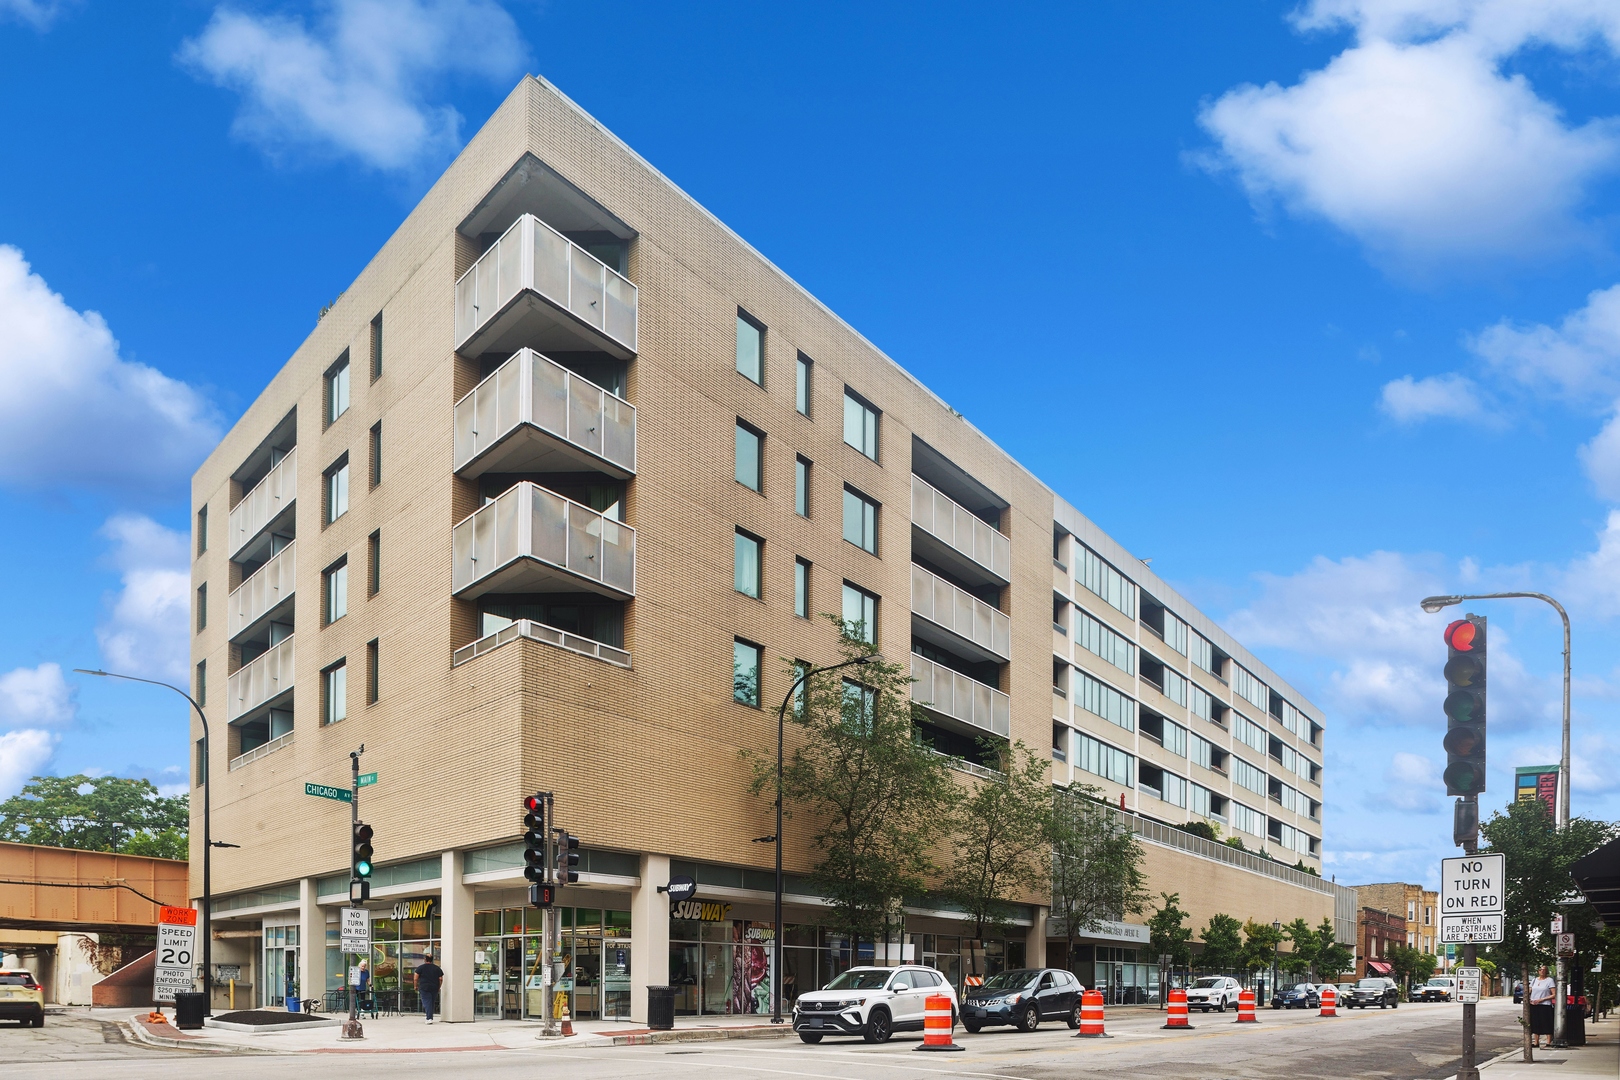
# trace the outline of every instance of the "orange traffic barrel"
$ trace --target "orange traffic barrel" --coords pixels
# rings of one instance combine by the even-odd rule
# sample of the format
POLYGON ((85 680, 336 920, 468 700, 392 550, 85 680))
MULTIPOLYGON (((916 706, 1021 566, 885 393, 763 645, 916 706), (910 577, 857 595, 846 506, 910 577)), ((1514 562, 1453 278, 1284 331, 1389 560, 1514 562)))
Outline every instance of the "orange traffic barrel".
POLYGON ((924 1019, 924 1043, 915 1049, 925 1051, 963 1051, 965 1047, 954 1043, 952 1038, 953 1020, 952 999, 945 995, 929 995, 926 999, 924 1019))
POLYGON ((1167 1022, 1162 1029, 1180 1029, 1193 1030, 1190 1024, 1186 993, 1184 989, 1174 988, 1169 991, 1168 1000, 1167 1022))
POLYGON ((1107 1038, 1105 1031, 1104 996, 1100 990, 1085 990, 1081 996, 1081 1018, 1079 1031, 1075 1037, 1082 1038, 1107 1038))
POLYGON ((1334 1017, 1338 1014, 1336 1008, 1337 1000, 1337 992, 1333 986, 1327 986, 1322 990, 1320 1001, 1320 1017, 1334 1017))
POLYGON ((1239 996, 1237 1023, 1258 1023, 1256 1012, 1256 993, 1251 989, 1242 989, 1239 996))

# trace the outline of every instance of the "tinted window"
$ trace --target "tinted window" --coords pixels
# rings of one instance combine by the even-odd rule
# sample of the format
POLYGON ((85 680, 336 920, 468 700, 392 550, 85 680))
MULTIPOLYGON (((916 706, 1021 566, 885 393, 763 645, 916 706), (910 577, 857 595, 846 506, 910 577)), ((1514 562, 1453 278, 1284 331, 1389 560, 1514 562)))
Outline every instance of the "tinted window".
POLYGON ((1010 989, 1021 988, 1032 982, 1038 972, 1031 969, 1017 969, 996 974, 985 979, 983 985, 984 989, 1010 989))
POLYGON ((864 969, 846 971, 831 981, 824 989, 831 990, 872 990, 881 989, 891 973, 890 969, 864 969))

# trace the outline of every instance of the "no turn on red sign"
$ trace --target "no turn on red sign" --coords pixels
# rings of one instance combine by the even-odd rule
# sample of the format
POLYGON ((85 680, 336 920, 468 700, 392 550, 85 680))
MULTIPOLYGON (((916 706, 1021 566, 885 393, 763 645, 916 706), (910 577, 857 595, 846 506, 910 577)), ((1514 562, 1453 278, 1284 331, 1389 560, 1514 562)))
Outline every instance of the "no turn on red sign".
POLYGON ((1499 853, 1443 859, 1441 878, 1441 943, 1495 943, 1504 940, 1505 857, 1499 853))

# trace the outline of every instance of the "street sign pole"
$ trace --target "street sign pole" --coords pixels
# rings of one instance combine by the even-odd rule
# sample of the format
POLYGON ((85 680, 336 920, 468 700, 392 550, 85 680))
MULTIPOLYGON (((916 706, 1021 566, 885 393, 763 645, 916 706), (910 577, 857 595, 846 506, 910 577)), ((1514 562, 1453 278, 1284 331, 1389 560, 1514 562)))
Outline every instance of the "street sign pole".
MULTIPOLYGON (((1462 1031, 1462 1063, 1455 1080, 1480 1080, 1477 1064, 1476 1021, 1478 989, 1477 946, 1479 942, 1499 942, 1503 940, 1504 922, 1505 858, 1499 854, 1479 855, 1477 832, 1460 837, 1467 856, 1442 860, 1441 887, 1441 939, 1448 944, 1460 941, 1464 949, 1458 995, 1463 1004, 1462 1031), (1464 992, 1463 981, 1470 984, 1473 993, 1464 992)), ((1469 806, 1457 815, 1477 818, 1477 806, 1469 806)))
MULTIPOLYGON (((351 752, 351 828, 350 832, 351 842, 359 820, 358 812, 360 781, 359 760, 365 749, 362 743, 358 750, 351 752)), ((349 1020, 343 1025, 341 1038, 347 1040, 364 1038, 363 1029, 358 1017, 358 1003, 360 988, 357 983, 349 988, 350 1009, 349 1020)), ((353 881, 351 881, 351 908, 361 907, 353 881)), ((358 961, 360 956, 350 953, 351 957, 358 961)))

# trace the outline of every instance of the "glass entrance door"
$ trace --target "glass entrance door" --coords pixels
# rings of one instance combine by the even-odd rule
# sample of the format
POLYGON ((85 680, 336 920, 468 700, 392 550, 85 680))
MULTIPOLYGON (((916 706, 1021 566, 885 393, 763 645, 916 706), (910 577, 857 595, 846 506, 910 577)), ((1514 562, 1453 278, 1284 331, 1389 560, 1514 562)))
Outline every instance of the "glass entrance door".
POLYGON ((496 1018, 501 1015, 498 970, 501 939, 480 939, 474 943, 474 966, 475 1016, 482 1018, 496 1018))
POLYGON ((501 1015, 506 1019, 516 1020, 522 1018, 522 990, 524 982, 523 949, 523 939, 519 937, 507 937, 503 942, 501 989, 501 1015))

